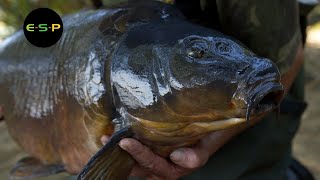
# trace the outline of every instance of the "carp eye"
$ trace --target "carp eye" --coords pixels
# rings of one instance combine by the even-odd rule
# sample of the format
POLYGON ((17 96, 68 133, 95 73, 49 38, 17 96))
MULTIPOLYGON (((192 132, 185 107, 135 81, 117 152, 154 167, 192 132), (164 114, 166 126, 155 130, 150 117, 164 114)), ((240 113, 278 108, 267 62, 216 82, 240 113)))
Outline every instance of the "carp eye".
POLYGON ((187 51, 187 55, 190 57, 195 58, 199 58, 199 59, 203 57, 205 53, 205 50, 199 48, 193 47, 189 48, 187 51))
POLYGON ((203 58, 208 50, 208 48, 207 43, 202 41, 196 40, 190 42, 189 43, 187 47, 186 53, 189 57, 193 58, 197 58, 198 59, 203 58))

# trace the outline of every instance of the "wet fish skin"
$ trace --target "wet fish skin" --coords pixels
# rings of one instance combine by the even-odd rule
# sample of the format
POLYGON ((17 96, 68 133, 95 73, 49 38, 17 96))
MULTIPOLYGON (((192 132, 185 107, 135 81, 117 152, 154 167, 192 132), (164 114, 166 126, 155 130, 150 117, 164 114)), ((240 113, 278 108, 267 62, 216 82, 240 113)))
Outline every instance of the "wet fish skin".
POLYGON ((110 135, 126 127, 131 127, 135 137, 163 156, 175 148, 192 144, 207 133, 241 124, 250 116, 254 117, 270 111, 278 105, 282 97, 282 87, 280 83, 280 74, 276 67, 270 60, 258 57, 248 50, 243 44, 221 33, 187 22, 179 11, 170 6, 155 2, 132 4, 106 10, 88 11, 63 17, 64 34, 57 44, 49 48, 38 48, 31 45, 24 37, 21 30, 4 41, 0 46, 0 105, 5 105, 4 113, 10 134, 27 153, 47 164, 62 164, 68 172, 74 174, 79 173, 90 157, 102 147, 100 140, 101 135, 110 135), (258 104, 262 101, 267 103, 258 104))

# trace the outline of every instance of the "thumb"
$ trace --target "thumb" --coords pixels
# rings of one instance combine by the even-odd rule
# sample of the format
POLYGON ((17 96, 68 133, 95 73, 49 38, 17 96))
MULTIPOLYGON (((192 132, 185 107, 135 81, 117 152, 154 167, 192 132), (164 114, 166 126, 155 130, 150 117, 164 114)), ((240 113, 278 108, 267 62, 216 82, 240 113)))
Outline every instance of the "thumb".
POLYGON ((104 135, 100 138, 101 143, 104 145, 105 145, 109 142, 110 136, 104 135))
POLYGON ((181 148, 174 151, 170 154, 170 158, 172 162, 184 168, 193 169, 198 168, 204 165, 207 161, 209 157, 209 153, 204 150, 199 149, 195 148, 181 148))

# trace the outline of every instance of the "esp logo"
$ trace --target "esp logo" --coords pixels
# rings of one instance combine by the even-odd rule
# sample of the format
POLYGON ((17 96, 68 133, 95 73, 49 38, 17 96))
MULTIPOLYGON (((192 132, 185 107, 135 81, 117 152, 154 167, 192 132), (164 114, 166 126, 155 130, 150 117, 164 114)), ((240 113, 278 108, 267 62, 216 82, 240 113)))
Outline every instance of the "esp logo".
POLYGON ((35 27, 35 24, 29 24, 26 26, 26 30, 30 32, 34 32, 36 28, 39 32, 45 32, 49 30, 49 29, 53 30, 51 31, 54 32, 54 30, 60 29, 61 27, 61 25, 59 24, 54 24, 50 25, 53 27, 48 27, 48 24, 39 24, 39 25, 35 27))
POLYGON ((63 32, 63 24, 61 19, 59 15, 54 11, 48 8, 40 8, 32 11, 26 18, 24 22, 24 26, 23 27, 25 36, 28 41, 35 46, 40 47, 49 47, 57 43, 61 37, 63 32))

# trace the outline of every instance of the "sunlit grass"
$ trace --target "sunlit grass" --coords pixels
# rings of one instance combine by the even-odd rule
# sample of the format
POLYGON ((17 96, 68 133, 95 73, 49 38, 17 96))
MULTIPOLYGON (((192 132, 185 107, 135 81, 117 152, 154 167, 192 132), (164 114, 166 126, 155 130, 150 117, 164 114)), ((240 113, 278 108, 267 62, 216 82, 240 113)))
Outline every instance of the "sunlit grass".
POLYGON ((0 23, 0 44, 1 42, 4 38, 8 36, 14 32, 14 28, 9 26, 3 22, 1 20, 0 23))
POLYGON ((317 23, 313 25, 308 27, 307 32, 308 36, 307 37, 307 43, 311 45, 318 46, 320 47, 320 22, 317 23))

